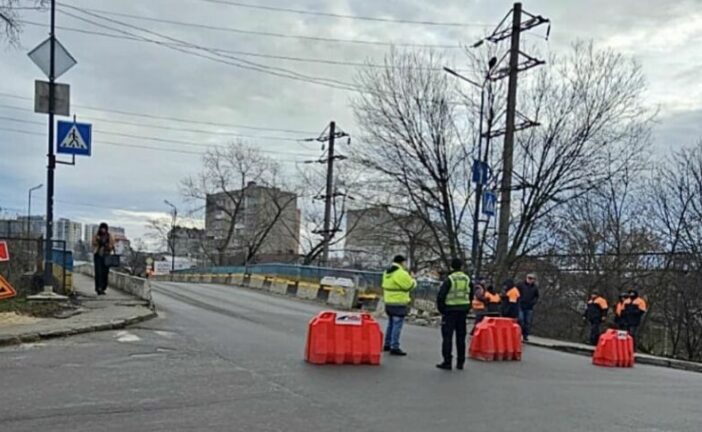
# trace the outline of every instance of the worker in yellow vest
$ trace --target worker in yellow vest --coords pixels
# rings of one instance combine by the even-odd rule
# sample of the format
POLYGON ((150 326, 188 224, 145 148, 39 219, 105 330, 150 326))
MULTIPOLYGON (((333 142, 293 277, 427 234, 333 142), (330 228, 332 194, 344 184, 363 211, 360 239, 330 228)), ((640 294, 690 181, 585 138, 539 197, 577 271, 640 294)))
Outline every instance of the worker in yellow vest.
POLYGON ((406 259, 401 254, 394 257, 392 265, 383 273, 382 286, 386 313, 388 317, 388 323, 385 336, 384 351, 396 356, 403 356, 408 355, 400 347, 400 337, 405 318, 407 314, 411 300, 410 293, 416 286, 416 281, 404 267, 406 259))
POLYGON ((442 315, 441 333, 442 337, 442 350, 443 362, 437 365, 438 369, 452 370, 452 354, 453 336, 455 332, 457 355, 456 368, 462 370, 464 366, 466 351, 467 317, 470 304, 470 278, 462 271, 463 263, 461 259, 452 259, 451 266, 452 272, 442 284, 437 297, 437 308, 442 315))

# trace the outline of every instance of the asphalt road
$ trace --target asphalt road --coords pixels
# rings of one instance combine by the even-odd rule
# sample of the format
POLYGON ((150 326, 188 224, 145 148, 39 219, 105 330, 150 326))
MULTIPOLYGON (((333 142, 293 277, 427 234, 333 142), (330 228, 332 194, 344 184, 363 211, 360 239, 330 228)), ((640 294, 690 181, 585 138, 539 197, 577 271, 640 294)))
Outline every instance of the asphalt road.
POLYGON ((321 307, 233 287, 158 283, 154 295, 161 317, 126 331, 106 332, 0 350, 0 431, 91 431, 287 431, 517 431, 521 432, 568 431, 681 431, 700 432, 702 423, 702 374, 639 365, 632 369, 595 368, 587 358, 526 346, 522 362, 498 363, 469 362, 465 371, 444 372, 433 368, 439 357, 439 338, 437 329, 406 326, 403 335, 404 348, 411 353, 407 358, 384 358, 382 366, 311 366, 302 361, 307 322, 321 307))

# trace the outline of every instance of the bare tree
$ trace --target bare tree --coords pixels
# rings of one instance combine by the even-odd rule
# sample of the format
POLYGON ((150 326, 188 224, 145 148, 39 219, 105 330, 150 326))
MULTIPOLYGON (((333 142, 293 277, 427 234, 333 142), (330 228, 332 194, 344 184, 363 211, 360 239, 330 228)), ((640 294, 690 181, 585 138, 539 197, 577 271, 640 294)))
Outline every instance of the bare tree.
MULTIPOLYGON (((511 240, 506 263, 508 268, 520 256, 543 247, 549 238, 548 215, 602 185, 607 184, 614 174, 624 170, 637 171, 645 159, 643 156, 649 143, 650 128, 653 115, 644 103, 645 79, 637 63, 613 51, 595 49, 592 43, 575 43, 569 55, 559 57, 553 56, 549 67, 541 70, 535 78, 525 81, 523 93, 520 97, 521 110, 537 118, 541 125, 519 133, 515 153, 515 176, 513 187, 519 198, 514 206, 510 236, 511 240)), ((493 166, 499 166, 499 161, 495 160, 493 166)))
POLYGON ((17 43, 22 29, 22 25, 20 17, 20 12, 24 10, 39 10, 46 6, 48 0, 34 0, 34 6, 28 6, 25 2, 24 4, 19 0, 0 0, 0 40, 4 39, 11 44, 17 43))
POLYGON ((173 233, 177 225, 173 225, 173 219, 169 217, 163 217, 156 219, 149 219, 147 226, 147 237, 156 242, 157 247, 167 250, 170 256, 174 256, 176 252, 174 251, 176 246, 173 233))
POLYGON ((283 237, 289 234, 274 232, 280 220, 295 212, 296 194, 283 191, 280 186, 279 166, 275 161, 264 156, 253 147, 242 142, 234 142, 225 147, 216 147, 207 151, 203 158, 203 169, 197 176, 184 179, 181 184, 182 193, 186 199, 200 203, 204 201, 206 208, 206 253, 211 262, 222 266, 238 255, 240 262, 245 264, 253 260, 266 240, 273 234, 283 237))
POLYGON ((664 264, 664 272, 658 280, 660 288, 657 298, 673 356, 682 353, 690 360, 702 360, 702 301, 699 295, 699 288, 702 284, 702 141, 695 146, 683 149, 672 156, 660 167, 650 185, 650 227, 659 237, 668 254, 664 264))
POLYGON ((423 219, 431 232, 442 260, 447 266, 452 258, 465 256, 461 239, 471 191, 467 148, 461 144, 455 120, 456 105, 452 100, 453 93, 444 74, 434 72, 444 64, 442 57, 434 52, 400 52, 393 50, 385 57, 385 68, 367 68, 358 73, 357 82, 364 92, 352 102, 355 116, 363 132, 363 142, 354 146, 353 156, 356 161, 376 174, 379 182, 389 180, 394 186, 395 193, 390 201, 392 205, 409 208, 423 219))

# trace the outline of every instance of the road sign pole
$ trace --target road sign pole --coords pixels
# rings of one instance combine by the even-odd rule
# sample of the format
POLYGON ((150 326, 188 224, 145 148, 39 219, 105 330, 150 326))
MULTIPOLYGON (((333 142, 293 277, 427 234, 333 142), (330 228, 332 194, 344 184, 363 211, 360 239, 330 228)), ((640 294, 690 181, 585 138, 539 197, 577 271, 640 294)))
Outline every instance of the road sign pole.
POLYGON ((55 19, 56 7, 55 0, 51 0, 50 25, 50 67, 49 80, 48 149, 47 184, 46 213, 46 220, 44 272, 44 292, 47 294, 53 291, 52 287, 53 275, 52 250, 53 225, 54 175, 56 163, 54 152, 54 125, 55 91, 54 87, 55 77, 55 19))

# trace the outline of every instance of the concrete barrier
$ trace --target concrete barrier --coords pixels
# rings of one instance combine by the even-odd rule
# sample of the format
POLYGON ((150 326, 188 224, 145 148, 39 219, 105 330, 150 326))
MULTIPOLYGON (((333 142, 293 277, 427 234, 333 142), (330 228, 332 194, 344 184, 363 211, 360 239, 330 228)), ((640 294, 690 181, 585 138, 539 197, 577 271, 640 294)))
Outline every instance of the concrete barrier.
MULTIPOLYGON (((138 277, 114 271, 110 271, 108 277, 108 287, 130 294, 148 303, 149 307, 154 308, 151 290, 151 286, 148 279, 138 277)), ((75 271, 89 276, 94 278, 94 267, 91 265, 76 266, 75 271)))
POLYGON ((238 286, 244 286, 244 275, 242 274, 232 274, 230 278, 229 279, 228 284, 238 286))
POLYGON ((328 305, 332 306, 336 309, 351 309, 356 305, 356 300, 357 290, 353 288, 331 287, 328 297, 327 302, 328 305))
POLYGON ((298 282, 296 296, 298 298, 309 300, 313 300, 317 299, 320 288, 319 284, 314 284, 306 282, 298 282))
POLYGON ((250 278, 249 287, 252 288, 259 289, 263 289, 265 281, 265 277, 260 275, 251 275, 250 278))
POLYGON ((271 281, 268 291, 276 294, 285 295, 287 294, 288 288, 290 281, 283 279, 276 278, 271 281))

